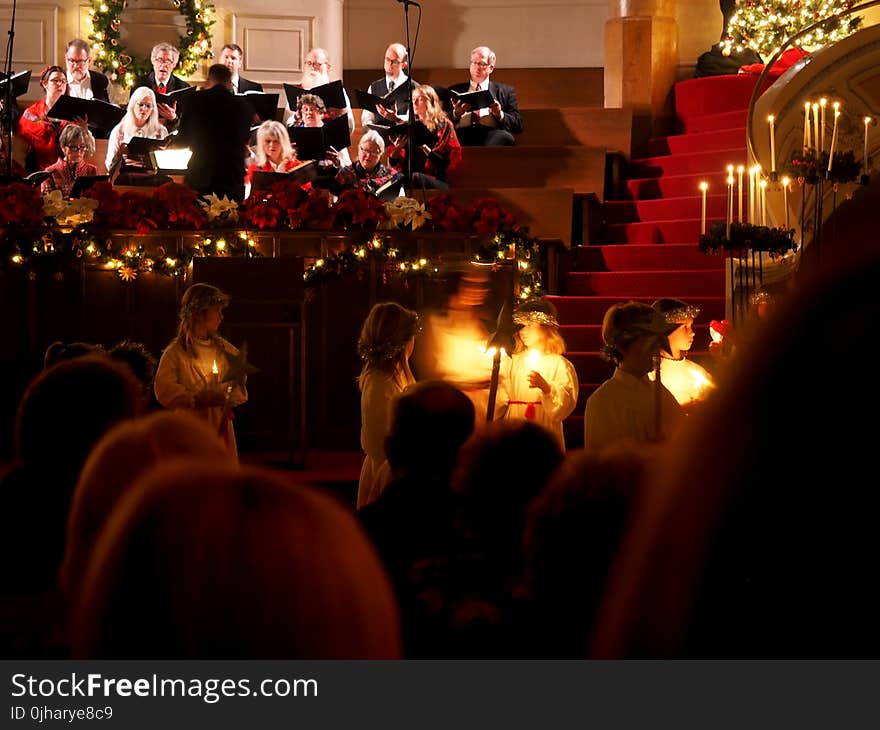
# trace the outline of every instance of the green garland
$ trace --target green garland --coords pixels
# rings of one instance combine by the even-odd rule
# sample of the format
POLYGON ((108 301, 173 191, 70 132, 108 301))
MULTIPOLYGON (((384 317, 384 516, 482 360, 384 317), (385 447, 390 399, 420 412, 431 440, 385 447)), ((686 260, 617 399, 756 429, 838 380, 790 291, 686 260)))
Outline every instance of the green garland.
POLYGON ((749 250, 769 253, 771 257, 782 256, 797 249, 793 229, 773 228, 766 226, 758 226, 747 223, 732 222, 730 226, 730 235, 727 237, 726 222, 716 221, 711 224, 708 235, 700 235, 699 245, 701 252, 709 254, 729 252, 735 255, 749 250))
MULTIPOLYGON (((125 52, 120 35, 120 16, 127 4, 127 0, 93 0, 89 13, 91 31, 88 36, 92 46, 92 60, 95 65, 109 74, 111 80, 119 83, 126 88, 132 88, 137 78, 152 71, 151 60, 134 58, 125 52)), ((210 0, 172 0, 172 4, 186 19, 186 34, 179 37, 177 45, 180 52, 180 59, 177 69, 181 75, 186 77, 194 75, 201 60, 211 58, 213 53, 210 29, 215 21, 215 9, 210 0)))

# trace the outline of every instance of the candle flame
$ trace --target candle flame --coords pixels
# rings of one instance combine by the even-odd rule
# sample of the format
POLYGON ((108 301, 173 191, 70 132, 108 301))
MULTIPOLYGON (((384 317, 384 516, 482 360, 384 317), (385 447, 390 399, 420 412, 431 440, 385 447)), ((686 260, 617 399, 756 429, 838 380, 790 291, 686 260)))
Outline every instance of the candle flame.
POLYGON ((872 120, 873 119, 869 116, 865 116, 863 121, 866 126, 870 124, 872 120))
POLYGON ((705 192, 708 188, 709 186, 707 182, 702 180, 699 184, 699 188, 700 190, 705 192))
POLYGON ((744 165, 740 164, 737 168, 737 171, 739 175, 742 175, 745 169, 744 165))
POLYGON ((775 121, 775 116, 771 114, 772 115, 768 115, 767 119, 768 123, 772 123, 771 124, 775 121))
POLYGON ((783 187, 787 188, 790 183, 790 178, 786 176, 782 178, 781 182, 783 186, 783 187))
POLYGON ((212 374, 217 375, 219 374, 219 370, 215 359, 212 364, 212 369, 211 367, 212 374))

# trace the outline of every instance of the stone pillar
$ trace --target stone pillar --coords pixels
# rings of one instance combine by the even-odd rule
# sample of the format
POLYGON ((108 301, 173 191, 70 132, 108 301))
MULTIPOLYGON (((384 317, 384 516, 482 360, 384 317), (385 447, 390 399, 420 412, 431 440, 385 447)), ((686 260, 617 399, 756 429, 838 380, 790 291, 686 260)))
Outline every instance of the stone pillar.
POLYGON ((604 104, 606 108, 633 108, 635 116, 650 120, 651 133, 661 133, 667 129, 667 121, 672 112, 670 92, 675 81, 679 59, 677 23, 675 19, 675 0, 610 0, 610 17, 605 26, 604 104))

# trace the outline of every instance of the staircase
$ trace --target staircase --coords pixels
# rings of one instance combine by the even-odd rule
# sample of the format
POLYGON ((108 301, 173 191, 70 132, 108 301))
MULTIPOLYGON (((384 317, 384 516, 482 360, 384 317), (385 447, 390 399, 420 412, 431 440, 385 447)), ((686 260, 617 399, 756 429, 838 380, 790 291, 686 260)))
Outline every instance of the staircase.
POLYGON ((631 160, 622 189, 624 199, 605 201, 603 243, 575 247, 572 268, 561 284, 564 295, 554 297, 570 359, 578 372, 580 385, 579 403, 564 425, 568 448, 583 447, 583 414, 587 398, 613 371, 613 366, 600 358, 602 319, 608 306, 631 299, 650 303, 658 297, 678 297, 702 309, 696 324, 695 355, 708 349, 708 322, 724 318, 725 273, 723 257, 702 254, 698 248, 701 210, 700 181, 708 181, 707 224, 726 218, 726 165, 746 164, 746 112, 757 77, 744 75, 699 78, 681 82, 674 87, 675 106, 681 134, 648 140, 645 157, 631 160))

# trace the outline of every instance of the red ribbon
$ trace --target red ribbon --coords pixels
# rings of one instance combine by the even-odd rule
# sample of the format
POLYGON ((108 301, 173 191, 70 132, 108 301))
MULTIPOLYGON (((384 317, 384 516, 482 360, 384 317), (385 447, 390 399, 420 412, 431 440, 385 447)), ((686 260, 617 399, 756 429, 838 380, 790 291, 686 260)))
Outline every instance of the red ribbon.
POLYGON ((531 401, 509 400, 508 405, 514 404, 521 405, 526 405, 526 408, 524 416, 526 420, 534 420, 536 413, 535 405, 540 405, 542 401, 531 401))

